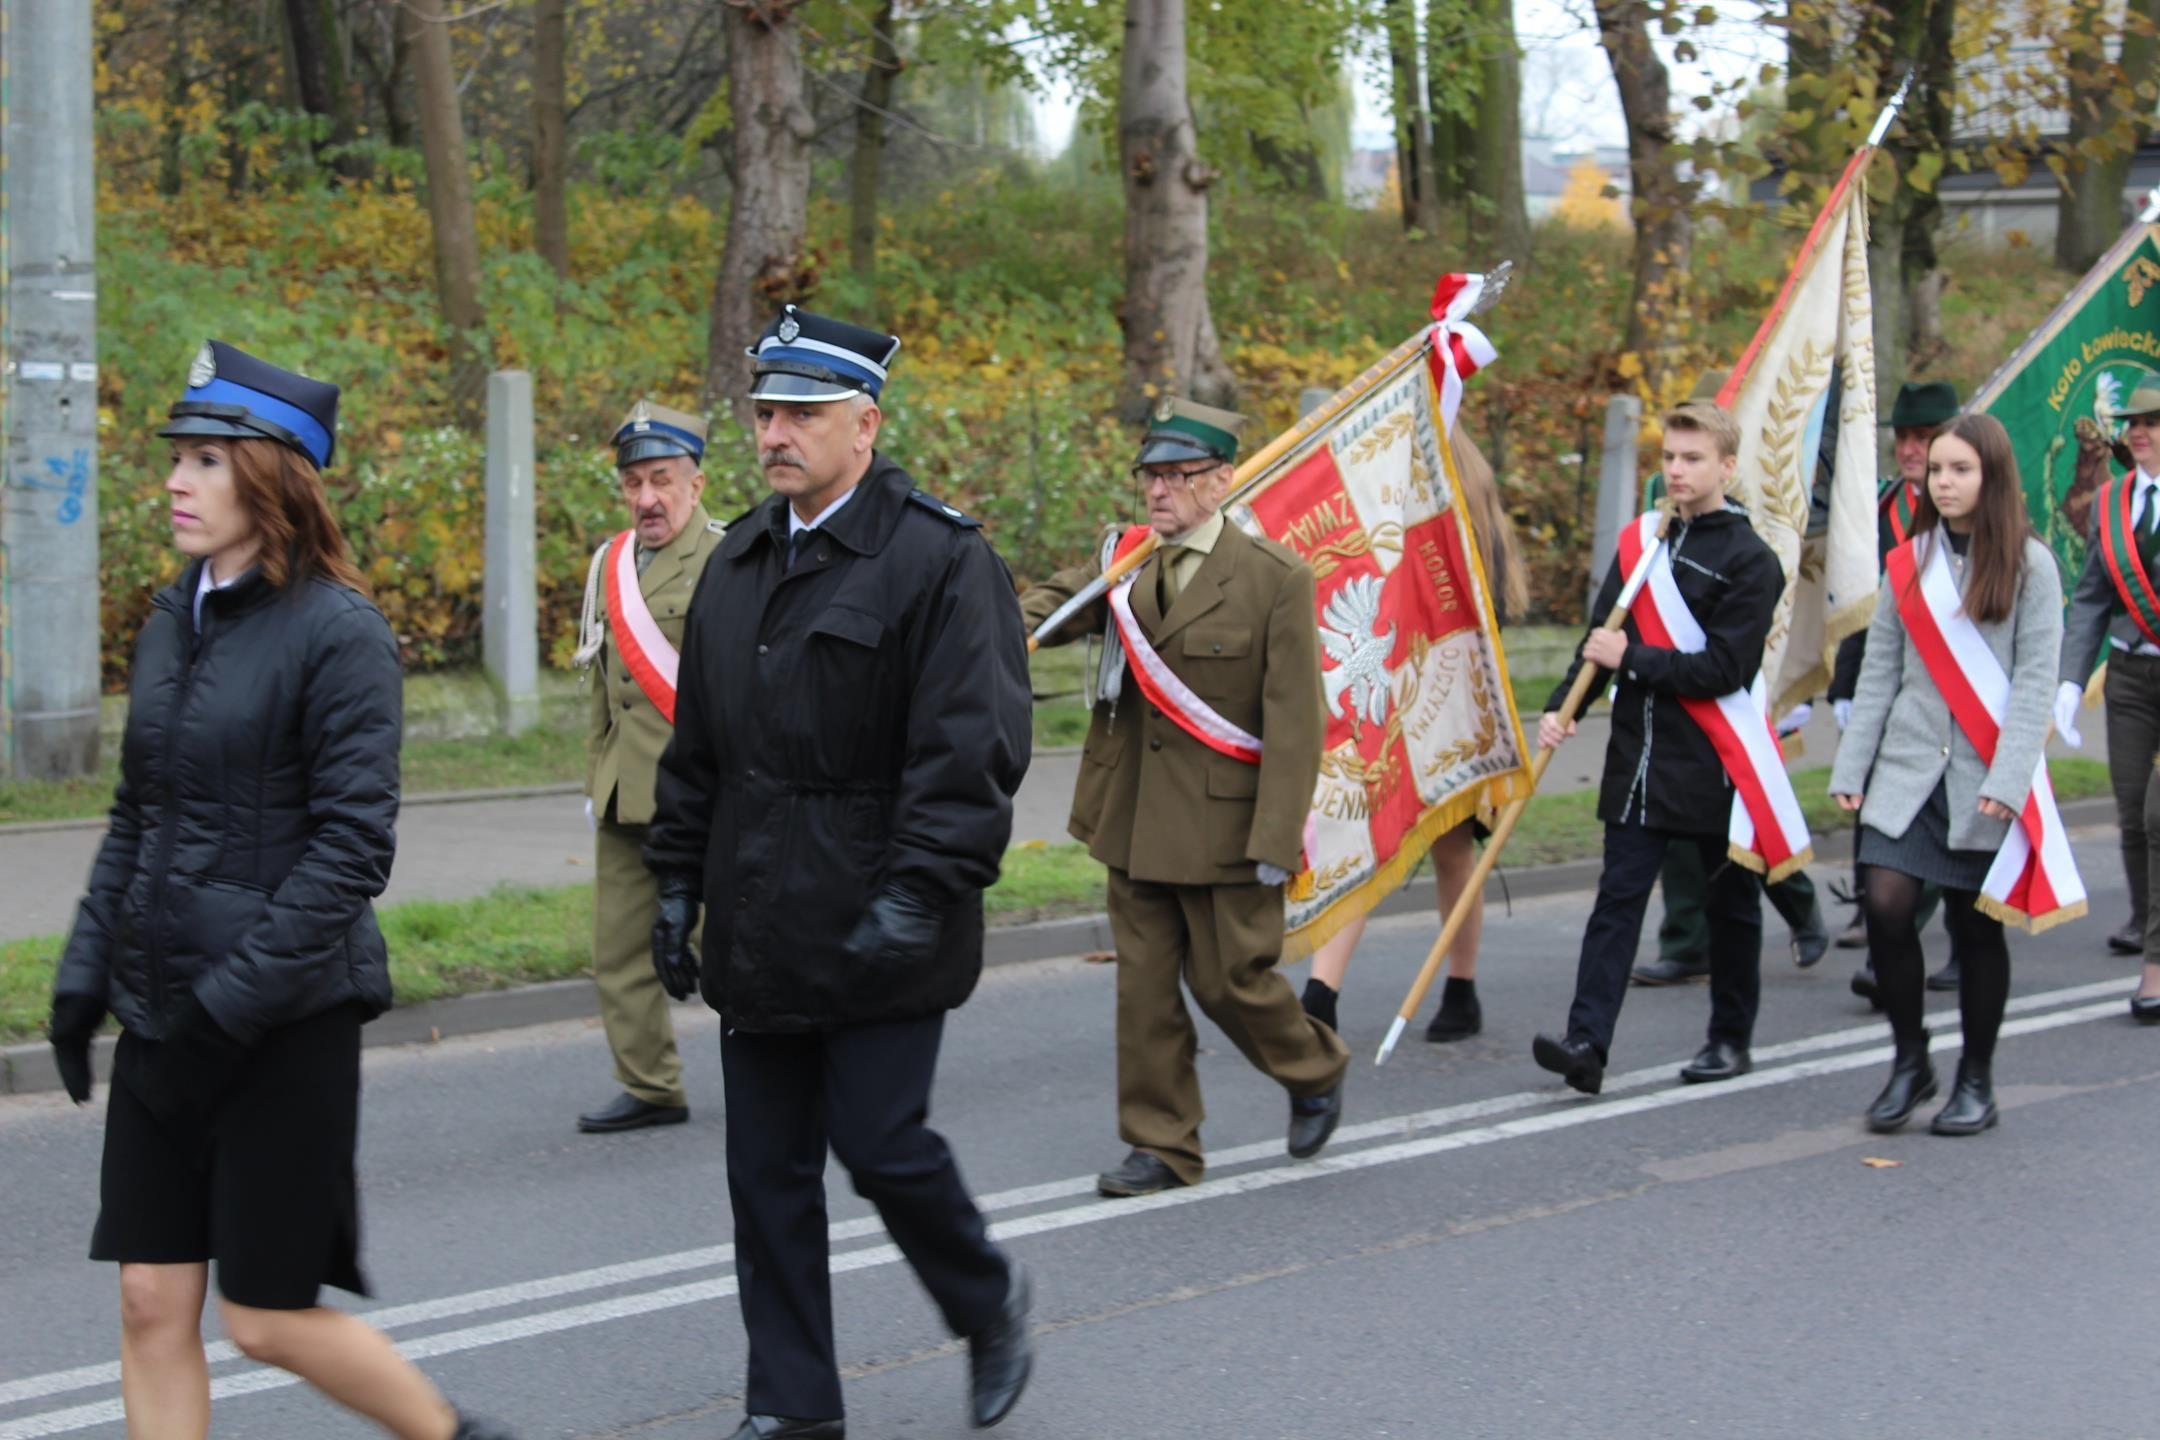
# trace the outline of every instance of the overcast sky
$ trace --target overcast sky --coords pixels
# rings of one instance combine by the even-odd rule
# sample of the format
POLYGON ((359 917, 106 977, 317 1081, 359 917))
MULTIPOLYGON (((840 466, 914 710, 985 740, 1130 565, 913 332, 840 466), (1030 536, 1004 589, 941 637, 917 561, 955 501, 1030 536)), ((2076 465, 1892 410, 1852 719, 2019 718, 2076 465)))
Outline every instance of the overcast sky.
MULTIPOLYGON (((1589 0, 1515 0, 1517 36, 1523 51, 1523 129, 1525 136, 1546 136, 1562 149, 1625 144, 1625 128, 1606 57, 1598 45, 1589 0)), ((1704 53, 1700 61, 1685 65, 1673 63, 1670 42, 1660 43, 1672 72, 1675 103, 1684 110, 1690 98, 1709 89, 1712 83, 1750 76, 1759 64, 1783 61, 1783 35, 1759 23, 1760 8, 1743 0, 1720 0, 1716 7, 1728 18, 1690 37, 1704 53)), ((1392 144, 1392 110, 1383 53, 1365 55, 1355 66, 1357 106, 1353 137, 1358 148, 1381 148, 1392 144)), ((1037 133, 1047 153, 1061 152, 1069 137, 1077 104, 1068 92, 1059 91, 1041 102, 1037 133)))

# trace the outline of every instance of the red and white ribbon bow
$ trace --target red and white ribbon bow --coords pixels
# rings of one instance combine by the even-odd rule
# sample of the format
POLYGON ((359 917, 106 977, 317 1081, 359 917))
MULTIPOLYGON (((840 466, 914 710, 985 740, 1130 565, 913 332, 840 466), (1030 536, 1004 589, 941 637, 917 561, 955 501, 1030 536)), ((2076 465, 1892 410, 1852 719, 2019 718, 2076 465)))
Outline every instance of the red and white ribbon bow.
POLYGON ((1481 273, 1452 273, 1442 276, 1436 286, 1431 312, 1434 320, 1429 364, 1440 393, 1443 422, 1452 430, 1460 404, 1465 380, 1497 358, 1497 351, 1485 334, 1469 320, 1486 288, 1486 276, 1481 273))

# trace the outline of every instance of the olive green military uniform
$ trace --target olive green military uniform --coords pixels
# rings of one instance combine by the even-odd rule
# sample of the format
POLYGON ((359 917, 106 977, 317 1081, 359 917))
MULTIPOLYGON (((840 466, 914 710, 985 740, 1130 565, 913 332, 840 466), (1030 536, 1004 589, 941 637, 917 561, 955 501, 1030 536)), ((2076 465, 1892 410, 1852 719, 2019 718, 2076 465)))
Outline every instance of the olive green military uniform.
MULTIPOLYGON (((1191 546, 1147 560, 1130 592, 1135 619, 1170 669, 1223 717, 1263 741, 1258 766, 1212 750, 1150 705, 1129 673, 1118 699, 1095 704, 1068 829, 1109 869, 1108 907, 1117 953, 1117 1058, 1120 1135, 1128 1145, 1160 1158, 1186 1184, 1198 1182, 1204 1167, 1199 1128, 1205 1112, 1194 1068, 1196 1032, 1181 995, 1180 983, 1253 1064, 1298 1098, 1323 1094, 1339 1084, 1348 1064, 1347 1048, 1333 1031, 1307 1014, 1276 969, 1284 934, 1284 890, 1256 880, 1260 862, 1296 873, 1321 755, 1324 719, 1311 572, 1290 550, 1220 522, 1220 515, 1187 536, 1191 546)), ((1022 595, 1023 614, 1032 629, 1100 572, 1089 565, 1059 573, 1022 595)), ((1047 641, 1060 644, 1103 629, 1109 607, 1097 601, 1047 641)))
MULTIPOLYGON (((589 725, 587 790, 596 816, 593 967, 601 1015, 621 1086, 631 1095, 654 1105, 684 1106, 680 1064, 666 997, 652 966, 650 934, 657 906, 657 884, 639 855, 653 814, 657 765, 673 730, 630 674, 610 629, 589 681, 593 695, 589 725)), ((670 644, 679 647, 690 599, 703 568, 720 543, 723 528, 698 507, 673 543, 640 557, 639 586, 657 626, 670 644)), ((603 587, 599 603, 607 625, 603 587)))

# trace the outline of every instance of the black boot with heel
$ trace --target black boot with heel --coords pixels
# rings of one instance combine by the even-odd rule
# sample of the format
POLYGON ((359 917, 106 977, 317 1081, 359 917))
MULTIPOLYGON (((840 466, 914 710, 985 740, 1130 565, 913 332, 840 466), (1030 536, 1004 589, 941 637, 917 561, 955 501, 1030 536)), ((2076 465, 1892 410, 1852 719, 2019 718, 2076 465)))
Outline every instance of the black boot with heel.
POLYGON ((1961 1060, 1952 1094, 1946 1105, 1935 1115, 1930 1127, 1933 1134, 1948 1136, 1975 1135, 1995 1125, 1999 1117, 1992 1091, 1991 1064, 1968 1058, 1961 1060))
POLYGON ((1923 1030, 1914 1042, 1899 1042, 1889 1079, 1865 1115, 1868 1128, 1875 1133, 1890 1133, 1904 1126, 1918 1106, 1938 1094, 1937 1081, 1928 1056, 1928 1034, 1923 1030))

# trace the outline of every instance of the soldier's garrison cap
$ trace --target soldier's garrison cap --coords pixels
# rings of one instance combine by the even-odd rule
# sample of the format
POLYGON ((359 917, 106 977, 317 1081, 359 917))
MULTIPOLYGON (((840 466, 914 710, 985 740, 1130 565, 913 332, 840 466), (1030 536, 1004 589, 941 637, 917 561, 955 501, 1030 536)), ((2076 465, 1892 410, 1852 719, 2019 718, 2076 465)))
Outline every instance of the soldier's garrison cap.
POLYGON ((618 471, 638 461, 671 456, 686 456, 694 462, 701 462, 707 441, 708 423, 704 418, 656 404, 642 397, 632 408, 613 436, 618 471))
POLYGON ((898 338, 810 312, 789 303, 747 352, 756 362, 751 399, 796 403, 829 402, 861 394, 877 400, 900 345, 898 338))
POLYGON ((158 432, 161 436, 195 438, 265 438, 280 442, 308 457, 318 469, 327 467, 334 453, 339 386, 274 366, 219 340, 205 341, 190 366, 185 394, 170 408, 168 423, 158 432))
POLYGON ((1909 380, 1901 385, 1885 424, 1893 428, 1922 428, 1946 425, 1958 415, 1961 403, 1955 386, 1947 381, 1914 382, 1909 380))
POLYGON ((2124 417, 2142 416, 2160 413, 2160 374, 2148 371, 2132 390, 2130 394, 2119 408, 2119 414, 2124 417))
POLYGON ((1153 411, 1134 466, 1193 460, 1234 461, 1240 434, 1247 419, 1238 413, 1205 406, 1182 398, 1164 397, 1153 411))

